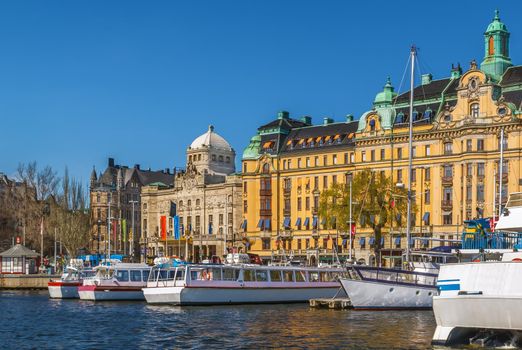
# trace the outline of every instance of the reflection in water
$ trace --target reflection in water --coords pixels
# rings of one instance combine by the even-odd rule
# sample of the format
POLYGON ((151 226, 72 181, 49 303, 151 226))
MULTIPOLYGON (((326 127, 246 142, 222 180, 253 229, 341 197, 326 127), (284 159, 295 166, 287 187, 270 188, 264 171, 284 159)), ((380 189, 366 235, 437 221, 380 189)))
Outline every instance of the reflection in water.
POLYGON ((330 348, 358 349, 365 348, 412 348, 425 349, 429 346, 435 325, 432 311, 379 312, 344 310, 311 309, 306 304, 282 305, 262 305, 195 307, 183 307, 148 305, 143 302, 87 302, 75 300, 48 300, 46 292, 11 292, 0 292, 0 308, 2 316, 0 320, 0 340, 8 348, 54 348, 58 347, 89 348, 149 348, 153 346, 164 348, 251 348, 255 347, 330 348))

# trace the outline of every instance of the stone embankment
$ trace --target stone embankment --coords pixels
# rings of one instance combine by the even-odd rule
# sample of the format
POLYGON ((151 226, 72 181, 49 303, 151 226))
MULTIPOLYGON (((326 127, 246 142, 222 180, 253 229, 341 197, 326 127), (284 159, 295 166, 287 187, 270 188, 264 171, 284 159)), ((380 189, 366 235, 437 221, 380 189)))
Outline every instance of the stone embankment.
POLYGON ((60 278, 60 275, 37 274, 27 275, 18 275, 0 274, 0 289, 47 289, 47 284, 50 279, 55 279, 60 278))

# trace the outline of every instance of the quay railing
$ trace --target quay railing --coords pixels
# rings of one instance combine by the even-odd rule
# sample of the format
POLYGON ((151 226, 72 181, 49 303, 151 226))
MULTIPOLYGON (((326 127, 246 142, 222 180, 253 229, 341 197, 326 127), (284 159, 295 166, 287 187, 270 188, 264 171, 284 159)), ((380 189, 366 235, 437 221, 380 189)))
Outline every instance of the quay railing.
POLYGON ((484 234, 478 233, 468 233, 464 232, 462 235, 462 249, 512 249, 516 248, 518 249, 522 248, 522 233, 500 232, 488 233, 484 234))

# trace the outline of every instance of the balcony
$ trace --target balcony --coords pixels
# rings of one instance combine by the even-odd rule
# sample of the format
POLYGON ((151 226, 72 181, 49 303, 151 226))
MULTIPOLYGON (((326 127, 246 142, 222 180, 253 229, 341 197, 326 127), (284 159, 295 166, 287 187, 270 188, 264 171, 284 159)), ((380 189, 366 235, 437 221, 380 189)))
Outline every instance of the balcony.
POLYGON ((281 231, 279 235, 281 239, 292 239, 293 235, 291 230, 284 230, 282 231, 281 231))
POLYGON ((442 200, 441 204, 441 208, 445 210, 451 210, 453 206, 452 200, 442 200))
POLYGON ((283 187, 283 194, 288 196, 289 195, 291 194, 291 187, 287 186, 285 187, 283 187))
POLYGON ((259 193, 261 197, 262 196, 271 196, 272 194, 272 190, 270 189, 260 189, 259 193))
MULTIPOLYGON (((503 183, 507 183, 508 181, 508 175, 507 173, 503 173, 502 176, 502 181, 503 183)), ((500 175, 498 172, 495 177, 496 177, 496 182, 500 182, 500 175)))
POLYGON ((194 234, 193 238, 193 242, 206 241, 221 241, 222 239, 222 235, 208 234, 194 234))
POLYGON ((318 207, 314 206, 313 208, 312 206, 312 213, 313 215, 317 215, 318 213, 318 207))
POLYGON ((271 232, 269 231, 260 231, 259 233, 259 237, 262 238, 271 238, 271 232))
POLYGON ((317 229, 313 229, 312 232, 312 237, 316 239, 318 239, 320 235, 318 230, 317 229))
POLYGON ((453 176, 443 176, 442 179, 442 184, 445 185, 452 185, 453 183, 453 176))
POLYGON ((291 209, 289 208, 284 208, 283 212, 283 216, 286 217, 290 217, 291 215, 291 209))

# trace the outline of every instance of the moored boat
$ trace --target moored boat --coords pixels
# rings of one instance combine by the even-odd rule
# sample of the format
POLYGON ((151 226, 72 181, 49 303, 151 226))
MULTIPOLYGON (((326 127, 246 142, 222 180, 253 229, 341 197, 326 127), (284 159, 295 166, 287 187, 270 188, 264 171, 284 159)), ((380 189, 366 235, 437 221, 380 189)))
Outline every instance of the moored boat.
POLYGON ((184 305, 246 304, 265 303, 289 303, 306 302, 313 298, 330 298, 335 296, 340 290, 339 278, 347 271, 342 268, 326 268, 274 266, 243 265, 210 265, 158 266, 153 269, 146 287, 142 290, 148 303, 161 304, 184 305))
POLYGON ((82 283, 84 278, 91 276, 93 275, 93 269, 83 269, 83 263, 81 260, 73 259, 70 263, 64 270, 64 272, 59 279, 51 280, 48 283, 48 289, 49 297, 55 299, 70 299, 79 298, 78 288, 82 283))
POLYGON ((151 267, 145 264, 129 263, 118 263, 113 265, 100 265, 95 268, 95 274, 93 277, 84 279, 83 284, 78 287, 78 291, 80 299, 85 300, 93 300, 97 301, 104 300, 144 300, 142 288, 146 286, 151 267))

